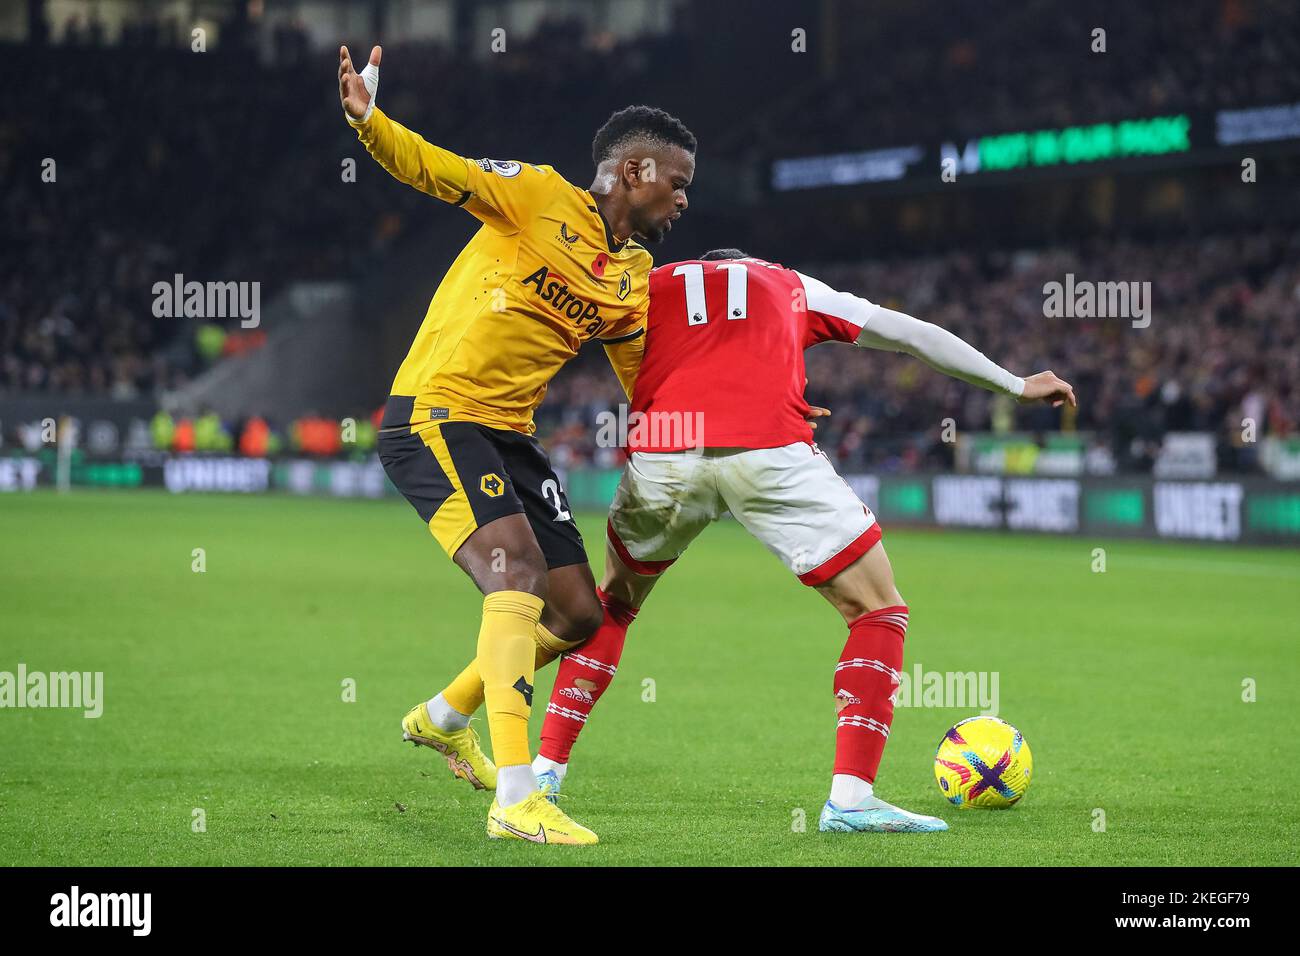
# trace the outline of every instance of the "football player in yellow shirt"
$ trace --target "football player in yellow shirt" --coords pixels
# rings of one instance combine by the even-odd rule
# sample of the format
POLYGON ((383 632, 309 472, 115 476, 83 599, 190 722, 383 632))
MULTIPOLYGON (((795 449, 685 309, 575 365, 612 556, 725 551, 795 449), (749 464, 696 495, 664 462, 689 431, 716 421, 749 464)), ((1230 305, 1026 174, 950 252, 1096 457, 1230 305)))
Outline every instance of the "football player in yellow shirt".
POLYGON ((596 173, 590 189, 578 188, 548 166, 510 161, 469 159, 429 143, 389 118, 375 106, 382 50, 376 46, 361 73, 355 71, 346 46, 340 49, 339 86, 345 116, 370 154, 395 178, 474 215, 484 223, 443 277, 391 389, 381 428, 378 453, 386 472, 452 559, 485 594, 476 658, 442 693, 413 709, 403 720, 403 738, 438 749, 456 775, 496 794, 488 816, 488 835, 544 843, 595 844, 597 835, 573 821, 538 791, 527 736, 535 668, 586 640, 603 620, 583 543, 556 475, 535 438, 532 418, 553 375, 589 340, 602 341, 629 395, 644 340, 651 256, 633 237, 658 242, 687 207, 685 191, 693 177, 696 140, 681 122, 660 110, 638 105, 616 112, 596 134, 592 149, 596 173), (468 717, 485 702, 496 766, 483 753, 468 717))

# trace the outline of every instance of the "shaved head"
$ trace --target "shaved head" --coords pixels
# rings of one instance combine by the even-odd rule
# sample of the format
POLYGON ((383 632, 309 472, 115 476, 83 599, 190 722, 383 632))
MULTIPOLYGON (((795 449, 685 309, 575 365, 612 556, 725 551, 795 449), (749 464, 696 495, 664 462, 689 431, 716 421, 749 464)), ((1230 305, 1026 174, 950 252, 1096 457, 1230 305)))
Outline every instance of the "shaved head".
POLYGON ((621 153, 640 150, 642 155, 674 145, 693 155, 697 146, 696 138, 681 121, 662 110, 647 106, 630 106, 613 113, 595 135, 592 145, 592 159, 597 168, 621 153))

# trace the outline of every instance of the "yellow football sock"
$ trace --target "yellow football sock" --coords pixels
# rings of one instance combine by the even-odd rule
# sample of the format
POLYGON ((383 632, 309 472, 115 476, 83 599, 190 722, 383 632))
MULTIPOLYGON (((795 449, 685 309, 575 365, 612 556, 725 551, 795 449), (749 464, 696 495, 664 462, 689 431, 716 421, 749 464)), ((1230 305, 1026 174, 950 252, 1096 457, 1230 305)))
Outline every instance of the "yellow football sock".
MULTIPOLYGON (((475 713, 484 702, 483 681, 477 657, 441 692, 445 701, 459 713, 469 715, 475 713)), ((539 622, 534 633, 535 648, 534 672, 550 663, 563 653, 579 645, 581 641, 571 642, 561 639, 539 622)))
POLYGON ((469 715, 474 714, 484 702, 483 683, 476 656, 441 693, 445 701, 459 713, 469 715))
POLYGON ((478 640, 478 667, 483 679, 483 690, 494 760, 499 767, 531 763, 528 735, 528 720, 532 702, 535 654, 535 634, 544 603, 540 597, 522 591, 500 591, 484 597, 482 623, 478 640))
POLYGON ((535 659, 535 669, 539 669, 550 663, 563 653, 578 646, 583 641, 567 641, 560 638, 539 622, 535 631, 534 638, 536 646, 535 659))

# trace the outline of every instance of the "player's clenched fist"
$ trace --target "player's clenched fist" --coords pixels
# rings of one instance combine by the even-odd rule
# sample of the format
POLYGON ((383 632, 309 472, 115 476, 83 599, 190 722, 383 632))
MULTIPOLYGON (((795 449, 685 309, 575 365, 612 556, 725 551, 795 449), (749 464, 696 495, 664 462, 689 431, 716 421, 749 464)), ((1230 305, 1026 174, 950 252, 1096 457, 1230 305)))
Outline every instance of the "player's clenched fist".
POLYGON ((376 45, 370 53, 369 61, 360 74, 355 71, 347 46, 340 47, 339 84, 340 98, 344 111, 350 119, 356 122, 364 122, 368 120, 374 106, 379 77, 379 70, 382 48, 376 45))
POLYGON ((1067 401, 1071 407, 1078 407, 1072 386, 1048 370, 1024 378, 1025 387, 1019 401, 1026 403, 1037 401, 1049 402, 1053 407, 1058 407, 1067 401))

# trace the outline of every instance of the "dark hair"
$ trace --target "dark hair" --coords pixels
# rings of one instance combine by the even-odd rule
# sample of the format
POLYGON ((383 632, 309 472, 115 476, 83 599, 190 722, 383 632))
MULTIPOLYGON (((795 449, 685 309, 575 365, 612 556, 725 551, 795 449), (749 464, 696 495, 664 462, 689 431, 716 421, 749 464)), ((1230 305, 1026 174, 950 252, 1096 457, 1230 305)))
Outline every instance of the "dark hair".
POLYGON ((695 136, 681 121, 660 109, 642 105, 627 107, 613 113, 595 135, 592 145, 592 159, 597 166, 614 155, 618 147, 625 142, 640 137, 661 141, 678 146, 692 154, 696 152, 697 142, 695 136))
POLYGON ((700 261, 727 260, 749 258, 748 254, 736 248, 721 248, 712 250, 699 257, 700 261))

